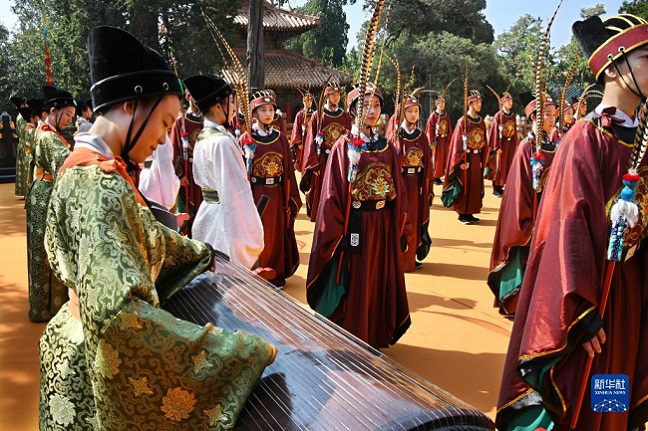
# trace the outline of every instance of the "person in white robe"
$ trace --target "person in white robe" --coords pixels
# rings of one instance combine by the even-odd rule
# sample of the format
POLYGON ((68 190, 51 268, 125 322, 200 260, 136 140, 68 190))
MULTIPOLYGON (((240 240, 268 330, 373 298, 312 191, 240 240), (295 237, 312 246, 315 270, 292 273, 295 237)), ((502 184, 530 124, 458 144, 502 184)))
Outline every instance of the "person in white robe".
POLYGON ((176 176, 173 161, 173 147, 169 137, 167 134, 165 145, 159 145, 152 155, 145 161, 144 166, 140 174, 139 185, 138 187, 140 191, 148 200, 153 201, 165 207, 166 209, 171 210, 175 207, 180 186, 180 179, 176 176))
POLYGON ((255 205, 243 160, 243 150, 226 127, 235 112, 233 89, 221 78, 214 75, 198 75, 186 79, 184 83, 197 103, 205 118, 203 128, 198 137, 194 149, 193 173, 195 182, 201 188, 204 200, 199 209, 192 228, 192 238, 209 244, 214 248, 228 255, 231 260, 251 269, 255 266, 264 246, 263 226, 255 205))

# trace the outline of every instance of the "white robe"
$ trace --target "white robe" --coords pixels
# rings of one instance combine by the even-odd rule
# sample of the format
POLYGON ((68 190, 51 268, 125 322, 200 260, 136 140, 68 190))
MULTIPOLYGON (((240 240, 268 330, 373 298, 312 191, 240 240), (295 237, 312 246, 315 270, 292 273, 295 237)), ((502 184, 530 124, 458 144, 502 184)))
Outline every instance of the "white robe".
POLYGON ((204 126, 197 139, 193 155, 193 174, 195 183, 203 189, 217 190, 219 203, 202 202, 194 221, 191 238, 208 243, 214 248, 227 254, 233 262, 237 262, 248 268, 252 268, 263 250, 264 244, 263 240, 264 236, 262 223, 256 208, 243 161, 243 151, 232 135, 222 126, 205 119, 204 126), (217 129, 220 133, 214 137, 213 130, 207 129, 217 129))
POLYGON ((176 175, 173 163, 173 146, 167 134, 165 145, 159 145, 150 158, 152 162, 151 167, 142 169, 139 180, 139 191, 148 199, 164 206, 165 208, 170 209, 176 204, 177 197, 180 186, 180 181, 176 175))

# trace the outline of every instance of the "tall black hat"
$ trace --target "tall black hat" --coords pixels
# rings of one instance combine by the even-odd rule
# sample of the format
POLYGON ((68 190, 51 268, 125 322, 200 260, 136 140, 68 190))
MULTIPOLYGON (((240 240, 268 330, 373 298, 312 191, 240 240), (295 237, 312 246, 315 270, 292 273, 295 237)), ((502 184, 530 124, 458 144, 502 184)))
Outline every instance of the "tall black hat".
POLYGON ((44 110, 43 104, 43 100, 39 99, 28 99, 27 104, 31 110, 33 114, 33 115, 40 116, 40 115, 44 110))
POLYGON ((72 95, 67 91, 58 89, 53 86, 43 86, 42 89, 45 101, 43 105, 44 109, 48 110, 52 108, 76 107, 76 102, 72 95))
POLYGON ((635 49, 648 43, 648 21, 634 15, 626 14, 619 14, 602 21, 599 16, 593 16, 583 21, 578 21, 573 24, 572 31, 581 49, 588 58, 588 63, 598 81, 602 73, 614 60, 635 49))
POLYGON ((200 110, 204 113, 208 112, 210 107, 224 99, 233 93, 233 89, 222 77, 215 75, 195 75, 184 80, 184 83, 188 89, 191 95, 196 102, 200 110))
POLYGON ((180 81, 170 68, 166 61, 155 51, 142 45, 134 36, 123 30, 113 27, 102 26, 93 28, 88 37, 88 45, 92 85, 91 90, 93 106, 95 112, 119 102, 157 95, 175 94, 180 95, 184 94, 180 81))
POLYGON ((21 105, 26 104, 27 102, 26 98, 22 97, 15 96, 10 98, 11 102, 17 107, 15 108, 21 108, 21 105))

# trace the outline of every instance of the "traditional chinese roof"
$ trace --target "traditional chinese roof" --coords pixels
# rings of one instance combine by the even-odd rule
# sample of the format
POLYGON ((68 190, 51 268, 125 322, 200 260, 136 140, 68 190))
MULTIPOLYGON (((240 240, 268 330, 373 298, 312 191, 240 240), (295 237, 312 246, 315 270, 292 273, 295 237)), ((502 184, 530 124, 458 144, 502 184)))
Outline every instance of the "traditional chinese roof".
MULTIPOLYGON (((264 52, 265 62, 265 87, 273 89, 286 88, 297 88, 320 87, 324 86, 330 74, 340 84, 352 83, 352 76, 329 66, 324 65, 319 62, 289 51, 283 50, 267 50, 264 52)), ((245 64, 246 52, 242 49, 234 49, 237 55, 243 64, 245 64)), ((222 71, 223 75, 231 82, 235 79, 226 71, 222 71)))
MULTIPOLYGON (((263 27, 265 31, 288 31, 292 32, 296 31, 301 32, 318 27, 320 23, 318 16, 307 15, 279 8, 266 0, 263 20, 263 27)), ((237 16, 234 17, 234 23, 243 28, 247 28, 249 21, 249 0, 244 0, 241 7, 238 12, 237 16)))

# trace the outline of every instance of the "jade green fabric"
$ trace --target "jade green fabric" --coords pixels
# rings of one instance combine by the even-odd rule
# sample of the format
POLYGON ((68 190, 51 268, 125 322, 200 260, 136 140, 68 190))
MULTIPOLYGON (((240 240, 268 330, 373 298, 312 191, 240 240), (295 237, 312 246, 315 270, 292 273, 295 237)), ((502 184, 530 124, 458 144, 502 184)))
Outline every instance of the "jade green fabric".
MULTIPOLYGON (((50 320, 68 299, 67 288, 51 272, 45 249, 44 242, 47 209, 53 186, 52 182, 40 179, 35 181, 30 189, 25 203, 26 213, 28 265, 29 318, 36 323, 50 320)), ((54 178, 70 152, 58 135, 50 131, 43 131, 37 135, 35 146, 35 165, 52 174, 54 178)))
POLYGON ((16 134, 18 138, 18 143, 16 149, 16 164, 15 187, 15 196, 26 196, 26 176, 30 162, 27 157, 32 158, 26 151, 25 142, 26 122, 21 115, 18 115, 16 122, 16 134))
POLYGON ((499 299, 501 303, 510 296, 519 292, 522 282, 526 265, 525 258, 528 250, 523 247, 514 247, 510 249, 509 260, 503 265, 498 274, 493 275, 495 283, 499 285, 499 299))
POLYGON ((158 307, 160 297, 168 297, 210 266, 211 252, 203 243, 186 238, 156 222, 150 210, 138 204, 130 186, 119 174, 103 172, 99 165, 69 168, 61 175, 54 188, 48 214, 46 246, 53 270, 79 297, 81 320, 74 318, 66 306, 50 321, 40 342, 41 376, 39 421, 41 429, 90 430, 208 430, 231 429, 251 391, 267 365, 273 361, 276 349, 258 337, 242 332, 227 333, 209 324, 203 327, 178 319, 158 307))
POLYGON ((506 431, 536 431, 540 426, 548 431, 552 431, 554 428, 554 423, 545 409, 541 406, 536 406, 538 405, 524 409, 522 413, 514 418, 506 431))

